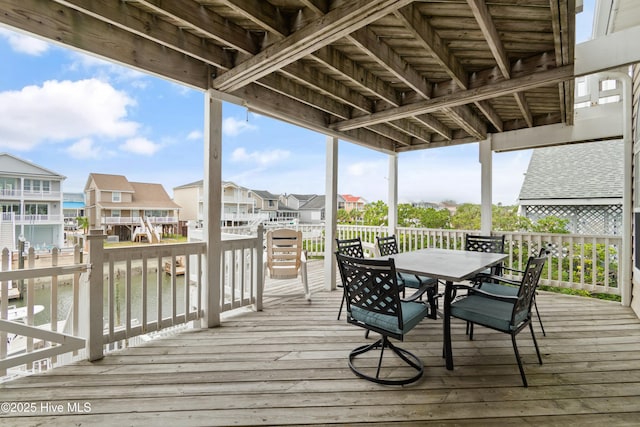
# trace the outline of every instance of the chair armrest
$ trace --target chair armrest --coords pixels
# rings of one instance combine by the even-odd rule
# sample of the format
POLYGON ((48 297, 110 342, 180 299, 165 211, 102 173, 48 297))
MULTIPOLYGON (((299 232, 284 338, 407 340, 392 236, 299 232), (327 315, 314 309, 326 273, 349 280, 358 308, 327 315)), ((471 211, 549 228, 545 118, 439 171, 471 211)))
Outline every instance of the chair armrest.
POLYGON ((493 275, 489 274, 479 274, 474 277, 474 282, 478 283, 479 286, 481 286, 482 282, 488 282, 490 281, 495 282, 499 282, 504 283, 515 286, 520 286, 520 281, 515 280, 506 278, 502 276, 493 275))
POLYGON ((522 274, 525 272, 522 270, 512 268, 504 267, 502 269, 504 270, 513 272, 522 274))
POLYGON ((485 297, 501 301, 507 302, 514 303, 518 300, 518 296, 509 296, 499 295, 491 293, 484 291, 478 288, 465 285, 454 285, 453 287, 454 291, 459 289, 463 289, 467 290, 471 294, 479 294, 485 297))

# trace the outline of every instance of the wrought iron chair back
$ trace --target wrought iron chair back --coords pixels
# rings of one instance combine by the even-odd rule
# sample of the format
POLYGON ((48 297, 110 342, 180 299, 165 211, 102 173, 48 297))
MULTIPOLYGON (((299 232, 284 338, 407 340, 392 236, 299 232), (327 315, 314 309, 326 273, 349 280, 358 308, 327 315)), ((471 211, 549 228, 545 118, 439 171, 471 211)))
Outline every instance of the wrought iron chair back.
POLYGON ((465 250, 470 251, 498 253, 504 253, 505 241, 505 235, 497 236, 471 235, 467 234, 465 238, 465 250))
POLYGON ((396 236, 394 235, 384 237, 377 237, 377 243, 378 249, 380 256, 384 256, 391 255, 399 253, 399 248, 397 242, 396 236))
POLYGON ((364 252, 361 240, 358 236, 358 238, 348 239, 336 239, 337 247, 337 251, 341 254, 346 255, 350 257, 360 258, 364 258, 364 252))

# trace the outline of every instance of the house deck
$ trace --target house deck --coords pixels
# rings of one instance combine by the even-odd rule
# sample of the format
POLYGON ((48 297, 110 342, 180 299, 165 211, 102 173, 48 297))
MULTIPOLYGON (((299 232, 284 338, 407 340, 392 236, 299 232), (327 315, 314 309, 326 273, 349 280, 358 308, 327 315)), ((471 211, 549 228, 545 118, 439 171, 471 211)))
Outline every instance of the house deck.
POLYGON ((453 320, 454 371, 446 371, 442 357, 442 321, 426 319, 408 335, 402 346, 416 353, 425 362, 425 375, 418 383, 403 387, 381 386, 356 378, 347 366, 348 351, 366 342, 362 330, 336 319, 342 291, 327 292, 322 289, 323 273, 322 262, 309 263, 309 282, 314 292, 311 304, 305 300, 301 285, 295 280, 266 282, 264 312, 245 311, 225 317, 220 328, 187 331, 106 356, 101 362, 83 362, 0 384, 1 402, 11 402, 20 413, 7 413, 5 405, 0 413, 1 425, 94 425, 109 426, 140 425, 298 425, 396 423, 420 425, 636 425, 640 416, 640 322, 631 310, 617 303, 541 292, 537 300, 548 336, 537 335, 545 364, 538 366, 529 334, 525 330, 518 338, 530 386, 523 389, 508 336, 478 327, 473 342, 466 339, 464 323, 453 320))

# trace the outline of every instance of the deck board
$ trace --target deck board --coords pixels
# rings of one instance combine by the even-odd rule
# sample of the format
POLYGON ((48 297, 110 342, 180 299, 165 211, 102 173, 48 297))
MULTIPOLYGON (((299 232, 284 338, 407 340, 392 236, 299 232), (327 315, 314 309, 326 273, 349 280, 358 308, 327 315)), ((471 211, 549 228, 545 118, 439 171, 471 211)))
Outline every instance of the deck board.
POLYGON ((525 330, 518 338, 530 386, 523 389, 508 336, 478 327, 471 342, 465 337, 464 323, 454 320, 452 330, 455 371, 446 371, 442 357, 442 321, 427 319, 409 334, 402 346, 418 354, 425 363, 425 375, 418 383, 403 387, 380 386, 354 377, 345 361, 350 350, 366 341, 361 330, 336 319, 342 291, 323 291, 321 262, 310 262, 309 277, 314 296, 311 304, 305 300, 301 285, 295 280, 268 281, 263 312, 244 311, 226 316, 220 328, 186 331, 106 356, 101 362, 82 362, 0 384, 1 401, 28 402, 62 404, 65 408, 63 415, 40 410, 33 414, 0 414, 1 425, 102 425, 106 426, 141 425, 322 425, 326 424, 487 425, 637 425, 640 409, 640 322, 630 310, 612 302, 540 292, 538 302, 548 337, 542 337, 538 323, 534 325, 545 364, 537 365, 532 342, 525 330), (90 402, 90 411, 84 414, 67 412, 67 404, 90 402))

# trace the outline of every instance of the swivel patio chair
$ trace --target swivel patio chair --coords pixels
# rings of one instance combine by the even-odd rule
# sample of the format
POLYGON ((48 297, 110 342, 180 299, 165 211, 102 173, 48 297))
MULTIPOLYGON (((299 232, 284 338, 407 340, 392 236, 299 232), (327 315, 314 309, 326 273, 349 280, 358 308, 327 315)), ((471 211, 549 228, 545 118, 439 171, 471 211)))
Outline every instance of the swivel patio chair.
POLYGON ((370 331, 381 334, 381 338, 374 343, 360 346, 351 351, 349 355, 349 368, 359 377, 377 383, 391 385, 405 385, 416 381, 423 375, 424 367, 423 362, 414 354, 393 344, 389 338, 403 341, 404 335, 416 326, 428 313, 428 309, 422 302, 401 301, 394 260, 369 259, 349 257, 336 252, 336 257, 347 300, 347 322, 370 331), (381 349, 374 375, 374 368, 356 367, 356 357, 377 349, 381 349), (391 366, 387 365, 389 358, 384 358, 384 350, 389 348, 399 359, 402 365, 395 363, 391 366), (387 360, 385 374, 381 376, 383 360, 387 360), (404 375, 408 368, 412 375, 404 375), (402 375, 398 379, 397 372, 402 375))
MULTIPOLYGON (((361 240, 358 236, 358 238, 348 239, 336 239, 337 249, 338 253, 352 257, 360 258, 364 258, 364 252, 361 240)), ((337 318, 337 320, 340 320, 341 313, 346 299, 346 295, 343 291, 343 296, 337 318)), ((342 287, 341 283, 338 287, 342 287)))
MULTIPOLYGON (((513 348, 521 375, 523 385, 527 388, 528 384, 516 342, 516 336, 524 327, 529 327, 540 365, 542 360, 531 322, 531 309, 536 289, 545 262, 547 257, 530 257, 515 296, 497 295, 475 287, 464 285, 454 285, 454 289, 467 289, 467 294, 459 297, 456 301, 452 302, 449 310, 445 310, 445 315, 465 320, 469 324, 476 324, 511 335, 513 348)), ((473 329, 471 329, 469 338, 473 339, 473 329)))
POLYGON ((302 232, 290 229, 277 229, 267 232, 266 259, 266 265, 265 274, 268 269, 270 279, 290 279, 295 278, 300 274, 306 300, 311 301, 311 295, 308 284, 306 260, 306 251, 303 250, 303 245, 302 232))
MULTIPOLYGON (((430 309, 429 312, 429 317, 433 319, 437 319, 437 313, 438 283, 437 279, 426 276, 421 276, 412 274, 398 273, 398 280, 406 292, 407 287, 415 290, 413 294, 407 298, 402 299, 406 301, 414 301, 420 299, 426 293, 430 309)), ((400 253, 395 234, 387 237, 376 237, 377 243, 378 251, 381 256, 387 256, 400 253)))

